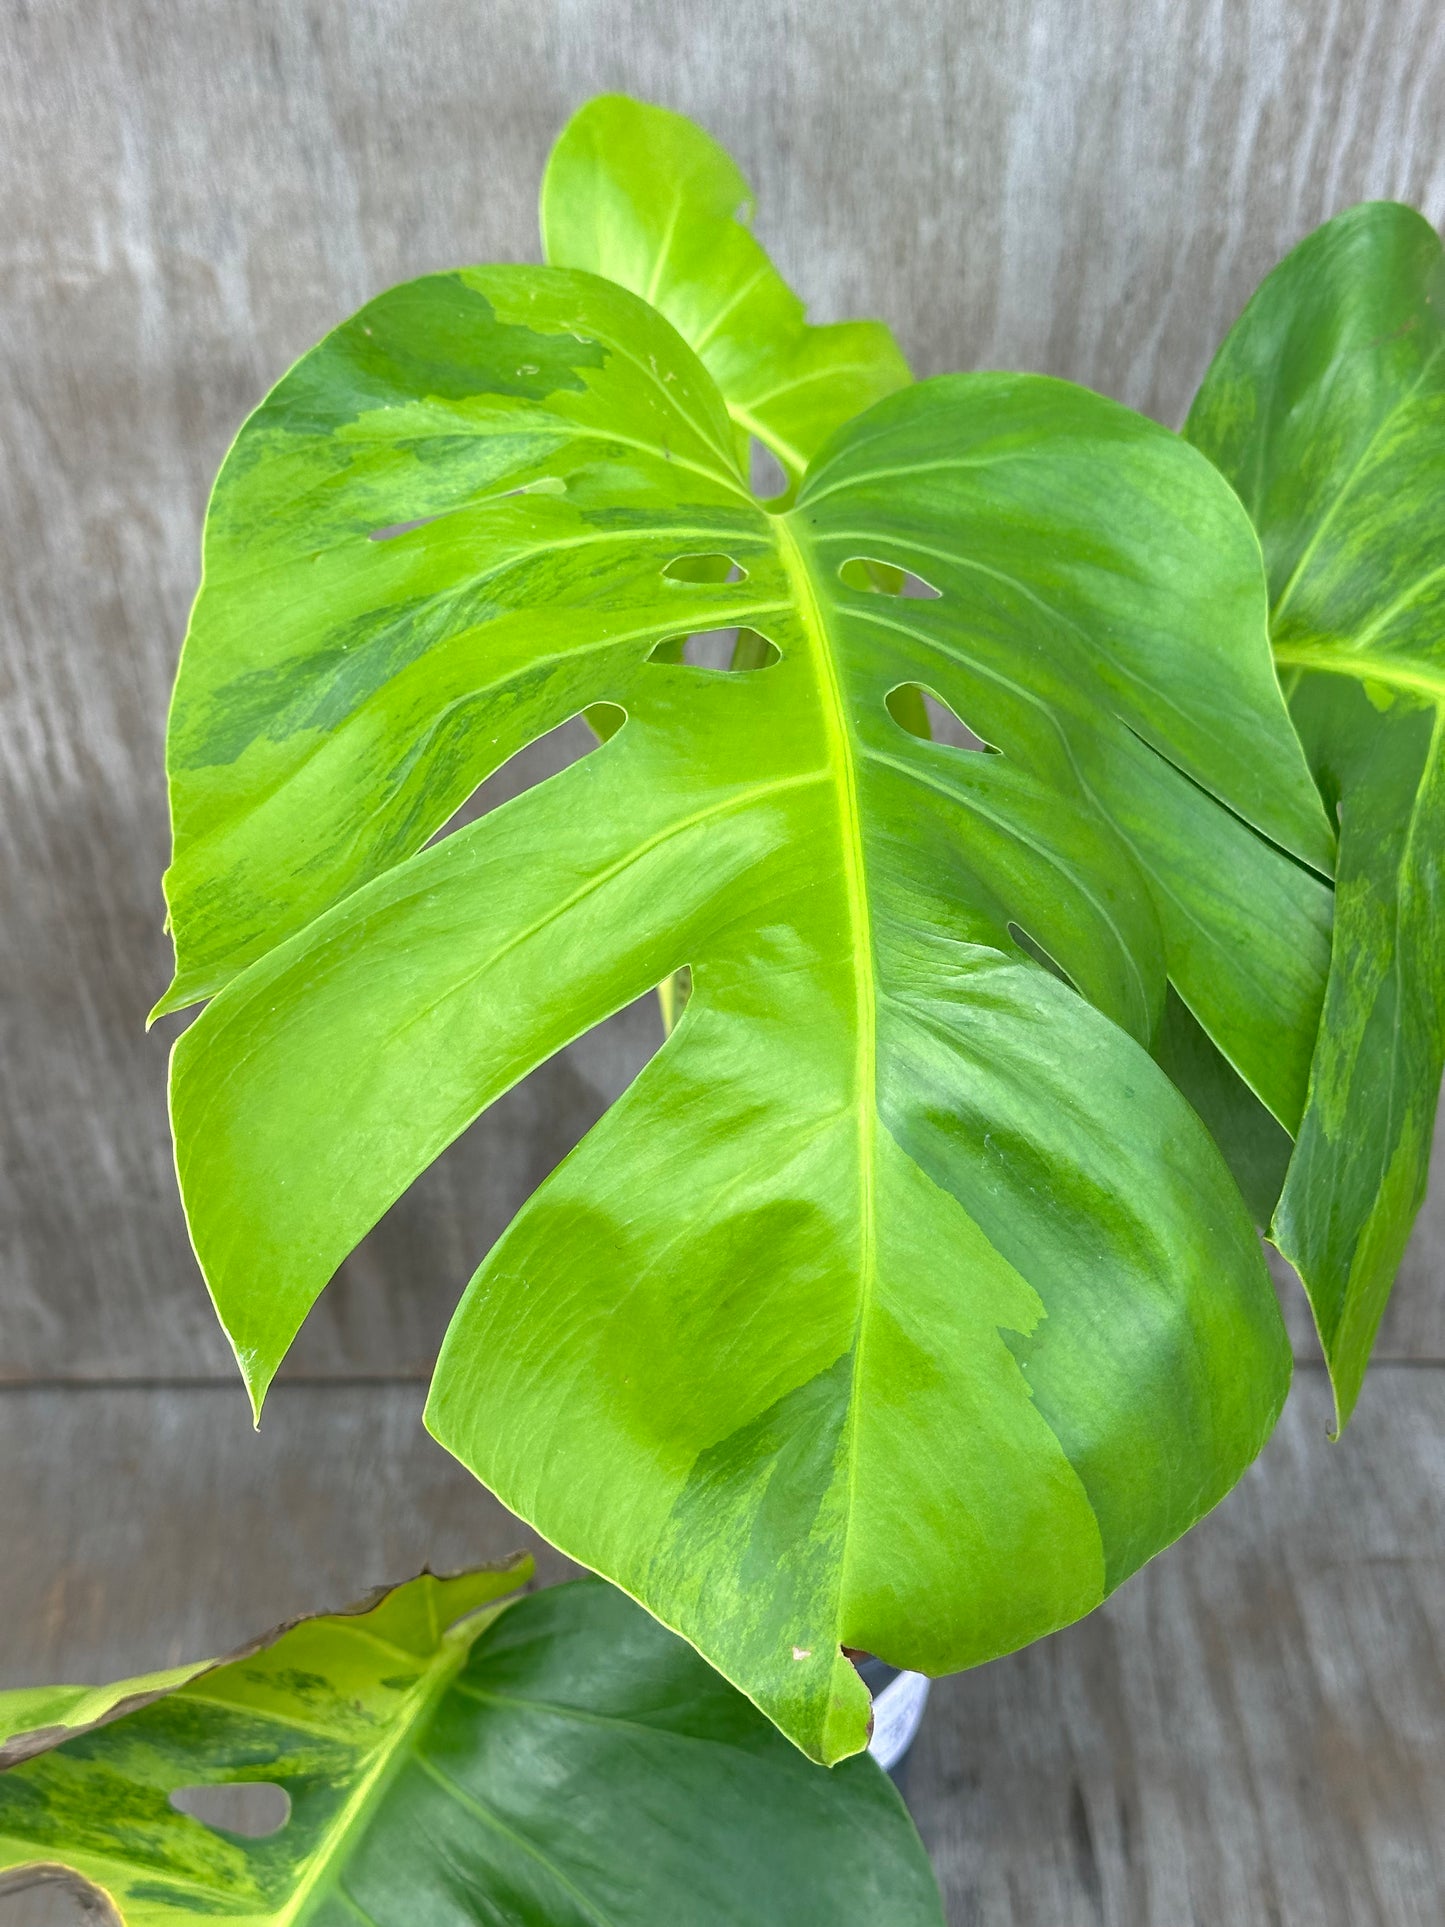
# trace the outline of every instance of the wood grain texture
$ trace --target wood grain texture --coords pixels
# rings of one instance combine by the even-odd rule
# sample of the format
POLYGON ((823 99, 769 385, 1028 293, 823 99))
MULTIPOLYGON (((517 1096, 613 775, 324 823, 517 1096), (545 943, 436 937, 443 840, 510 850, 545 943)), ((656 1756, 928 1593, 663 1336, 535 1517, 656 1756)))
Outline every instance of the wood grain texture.
MULTIPOLYGON (((919 371, 1001 364, 1065 373, 1177 421, 1216 340, 1261 272, 1315 221, 1362 195, 1397 195, 1445 214, 1445 20, 1434 0, 1023 0, 753 1, 713 8, 665 0, 13 0, 0 11, 0 145, 8 169, 0 269, 0 1037, 0 1377, 231 1371, 193 1265, 174 1198, 163 1103, 164 1045, 139 1026, 167 974, 158 883, 167 844, 160 770, 165 700, 194 579, 204 492, 237 422, 293 357, 372 293, 405 276, 462 261, 534 257, 536 180, 550 139, 568 111, 594 89, 619 86, 693 112, 735 150, 759 190, 761 231, 820 318, 879 312, 893 323, 919 371)), ((310 1372, 423 1370, 466 1276, 515 1206, 645 1058, 656 1029, 642 1010, 568 1053, 480 1125, 368 1243, 303 1333, 295 1361, 310 1372)), ((1444 1203, 1418 1239, 1384 1349, 1440 1357, 1445 1317, 1428 1283, 1445 1255, 1444 1203)))
POLYGON ((1433 1366, 1380 1366, 1378 1394, 1340 1445, 1325 1442, 1332 1407, 1323 1371, 1302 1371, 1276 1437, 1235 1495, 1089 1620, 1004 1662, 943 1682, 925 1727, 914 1802, 958 1927, 1185 1927, 1433 1927, 1445 1912, 1445 1419, 1445 1371, 1433 1366))
MULTIPOLYGON (((1024 1652, 939 1685, 910 1768, 909 1796, 943 1882, 954 1927, 1439 1927, 1445 1902, 1445 1368, 1394 1365, 1341 1446, 1324 1439, 1331 1407, 1322 1372, 1302 1371, 1278 1434, 1237 1492, 1181 1544, 1161 1555, 1090 1619, 1024 1652)), ((241 1394, 222 1387, 0 1390, 0 1675, 6 1684, 113 1677, 222 1649, 281 1617, 346 1601, 375 1582, 537 1544, 423 1435, 416 1387, 291 1385, 278 1389, 259 1437, 251 1432, 241 1394)), ((56 1927, 74 1916, 55 1896, 0 1905, 0 1927, 56 1927)), ((565 1576, 565 1561, 538 1547, 545 1579, 565 1576)))

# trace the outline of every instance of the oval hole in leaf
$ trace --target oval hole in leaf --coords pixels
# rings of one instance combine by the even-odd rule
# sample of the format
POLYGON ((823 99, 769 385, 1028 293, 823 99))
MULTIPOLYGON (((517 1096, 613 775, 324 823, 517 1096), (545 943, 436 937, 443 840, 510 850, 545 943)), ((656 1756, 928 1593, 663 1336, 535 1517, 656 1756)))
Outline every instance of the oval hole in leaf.
POLYGON ((617 704, 601 702, 561 722, 515 751, 507 760, 485 778, 429 840, 428 847, 570 766, 616 734, 627 720, 627 712, 617 704))
POLYGON ((845 586, 858 591, 904 596, 916 599, 939 599, 942 592, 922 577, 895 564, 868 557, 852 557, 842 562, 838 571, 839 577, 845 586))
POLYGON ((770 667, 781 659, 781 651, 771 639, 750 628, 721 628, 663 638, 650 652, 648 660, 666 665, 683 665, 715 671, 751 671, 770 667))
POLYGON ((773 502, 788 491, 788 477, 781 463, 769 448, 758 437, 750 437, 748 469, 750 487, 754 495, 762 502, 773 502))
POLYGON ((717 583, 746 581, 748 572, 733 558, 722 551, 698 554, 686 554, 675 557, 660 571, 665 579, 685 583, 717 583))
POLYGON ((976 753, 997 754, 997 750, 974 732, 955 711, 932 691, 919 684, 910 683, 897 686, 887 697, 887 706, 894 721, 911 734, 954 748, 976 753))
POLYGON ((1011 920, 1007 926, 1010 935, 1022 950, 1038 963, 1071 989, 1078 990, 1072 978, 1037 939, 1016 922, 1011 920))
POLYGON ((286 1826, 291 1816, 291 1800, 285 1789, 272 1781, 189 1786, 175 1790, 170 1796, 170 1806, 216 1831, 256 1839, 272 1836, 286 1826))

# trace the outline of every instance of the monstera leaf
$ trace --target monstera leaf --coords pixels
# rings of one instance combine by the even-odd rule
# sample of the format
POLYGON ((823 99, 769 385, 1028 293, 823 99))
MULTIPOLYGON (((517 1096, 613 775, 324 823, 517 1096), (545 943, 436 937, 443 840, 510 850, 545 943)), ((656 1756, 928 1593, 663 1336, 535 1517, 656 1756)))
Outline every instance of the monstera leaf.
MULTIPOLYGON (((351 1613, 307 1620, 166 1694, 138 1681, 109 1690, 118 1703, 144 1698, 128 1715, 56 1745, 53 1735, 10 1735, 22 1763, 0 1775, 0 1889, 65 1871, 105 1893, 125 1927, 153 1927, 201 1917, 263 1927, 463 1927, 463 1923, 596 1927, 602 1922, 799 1923, 941 1927, 941 1908, 925 1854, 896 1792, 872 1759, 858 1759, 833 1776, 808 1763, 690 1650, 608 1586, 587 1580, 498 1607, 521 1576, 516 1568, 443 1580, 426 1575, 351 1613), (179 1810, 170 1797, 185 1788, 262 1782, 282 1788, 290 1816, 270 1837, 248 1839, 179 1810)), ((0 1694, 0 1733, 9 1726, 9 1696, 0 1694)))
POLYGON ((596 97, 573 117, 555 145, 543 182, 540 211, 547 259, 555 265, 597 273, 644 297, 668 319, 710 372, 742 437, 754 435, 773 452, 793 487, 833 430, 911 379, 907 365, 887 327, 873 320, 809 327, 801 301, 788 289, 743 221, 752 211, 752 193, 733 161, 709 136, 681 115, 616 95, 596 97))
POLYGON ((1274 1236, 1308 1287, 1343 1423, 1355 1404, 1377 1326, 1424 1190, 1445 1046, 1445 758, 1445 258, 1433 230, 1409 208, 1384 203, 1358 206, 1316 231, 1264 281, 1218 355, 1190 415, 1186 433, 1232 480, 1258 528, 1269 569, 1274 649, 1313 768, 1340 821, 1337 919, 1329 986, 1300 1134, 1275 1219, 1274 1236))
POLYGON ((677 1627, 812 1754, 831 1761, 865 1745, 869 1703, 842 1645, 934 1674, 1003 1652, 1081 1614, 1223 1494, 1266 1437, 1286 1390, 1288 1352, 1247 1212, 1201 1123, 1149 1057, 1168 989, 1284 1127, 1297 1123, 1329 946, 1330 834, 1270 664, 1258 546, 1235 496, 1195 450, 1111 402, 1045 378, 958 375, 903 388, 841 430, 809 468, 792 508, 771 514, 745 485, 734 424, 715 382, 667 320, 635 294, 586 272, 508 267, 428 277, 377 299, 302 361, 247 423, 218 480, 168 739, 177 850, 167 884, 179 966, 165 1009, 219 993, 174 1050, 172 1096, 181 1186, 197 1254, 257 1405, 326 1279, 399 1194, 496 1097, 569 1040, 688 965, 695 988, 681 1024, 621 1101, 540 1189, 475 1277, 447 1338, 427 1414, 434 1433, 537 1528, 677 1627), (580 712, 611 715, 600 748, 502 807, 422 848, 480 782, 518 748, 580 712), (933 743, 907 727, 926 693, 971 727, 975 751, 933 743), (690 663, 687 638, 721 629, 753 639, 735 672, 690 663))

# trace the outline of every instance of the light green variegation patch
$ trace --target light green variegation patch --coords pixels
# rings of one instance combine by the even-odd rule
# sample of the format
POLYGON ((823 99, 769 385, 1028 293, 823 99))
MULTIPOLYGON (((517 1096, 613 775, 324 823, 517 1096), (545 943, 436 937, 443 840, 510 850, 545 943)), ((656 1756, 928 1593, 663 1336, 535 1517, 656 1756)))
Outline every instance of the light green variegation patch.
MULTIPOLYGON (((306 1620, 159 1696, 151 1679, 106 1690, 115 1712, 143 1696, 139 1709, 58 1745, 53 1734, 10 1736, 21 1763, 0 1774, 0 1893, 48 1871, 72 1874, 107 1896, 124 1927, 158 1927, 202 1917, 248 1927, 494 1927, 502 1921, 580 1927, 628 1921, 747 1927, 767 1918, 830 1927, 941 1927, 942 1915, 925 1854, 897 1795, 873 1760, 855 1760, 833 1777, 809 1764, 689 1649, 611 1589, 587 1580, 502 1607, 495 1603, 527 1575, 524 1564, 447 1579, 425 1576, 352 1613, 306 1620), (268 1837, 246 1838, 178 1811, 170 1796, 185 1788, 262 1783, 281 1786, 290 1801, 286 1822, 268 1837)), ((0 1695, 0 1722, 17 1701, 0 1695)))
POLYGON ((754 434, 780 460, 792 493, 812 458, 837 428, 911 379, 907 365, 886 325, 872 320, 809 326, 802 303, 782 280, 746 224, 753 207, 751 190, 729 155, 702 130, 681 115, 615 94, 589 101, 567 124, 549 160, 541 195, 543 240, 550 263, 600 274, 644 297, 670 321, 711 374, 743 439, 754 434))
POLYGON ((249 421, 218 480, 167 746, 177 845, 168 884, 178 970, 167 1009, 219 992, 175 1049, 172 1096, 181 1183, 194 1243, 257 1405, 308 1310, 347 1251, 486 1105, 580 1032, 689 967, 693 994, 670 1039, 630 1090, 534 1197, 476 1275, 448 1336, 427 1410, 431 1428, 515 1510, 685 1634, 812 1754, 831 1761, 865 1744, 868 1706, 843 1645, 936 1673, 999 1654, 1082 1613, 1217 1499, 1258 1449, 1285 1395, 1288 1353, 1246 1210, 1199 1121, 1151 1060, 1169 993, 1284 1128, 1297 1123, 1327 959, 1332 841, 1270 664, 1258 545, 1231 490, 1179 439, 1097 395, 1034 376, 958 375, 902 388, 832 435, 783 513, 753 499, 725 394, 669 321, 628 289, 583 271, 506 267, 429 277, 377 299, 298 364, 249 421), (579 712, 600 717, 602 745, 559 775, 424 849, 479 782, 525 744, 579 712), (954 710, 984 747, 964 751, 919 734, 924 691, 954 710), (688 662, 687 636, 738 629, 732 671, 688 662))
POLYGON ((1310 236, 1262 285, 1217 356, 1189 418, 1187 432, 1235 484, 1259 531, 1270 573, 1274 648, 1317 779, 1342 820, 1334 953, 1307 1106, 1273 1232, 1308 1288, 1344 1423, 1356 1401, 1379 1320, 1425 1186, 1445 1042, 1445 918, 1440 861, 1445 835, 1445 514, 1445 257, 1433 229, 1413 210, 1381 202, 1351 209, 1310 236))
POLYGON ((209 1661, 159 1671, 110 1686, 48 1686, 0 1691, 0 1770, 33 1748, 40 1741, 49 1746, 151 1699, 167 1695, 209 1667, 209 1661))

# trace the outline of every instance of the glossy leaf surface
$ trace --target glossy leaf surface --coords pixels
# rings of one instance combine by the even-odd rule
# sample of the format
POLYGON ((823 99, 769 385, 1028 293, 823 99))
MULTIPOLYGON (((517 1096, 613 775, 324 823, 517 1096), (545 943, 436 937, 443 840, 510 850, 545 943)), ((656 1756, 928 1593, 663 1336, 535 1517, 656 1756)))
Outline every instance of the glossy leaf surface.
POLYGON ((1323 792, 1336 805, 1341 823, 1334 953, 1304 1119, 1275 1220, 1275 1239, 1299 1271, 1310 1296, 1344 1422, 1356 1401, 1378 1323, 1424 1190, 1445 1046, 1445 920, 1441 867, 1445 836, 1445 365, 1445 258, 1433 229, 1413 210, 1383 202, 1351 209, 1312 235, 1265 280, 1218 355, 1190 415, 1187 432, 1235 484, 1259 531, 1270 573, 1273 641, 1296 721, 1323 792))
POLYGON ((734 162, 713 139, 684 116, 616 94, 589 101, 564 128, 549 161, 540 196, 544 245, 551 264, 597 273, 642 296, 665 315, 709 369, 742 436, 756 435, 779 459, 792 487, 834 429, 910 380, 908 366, 885 324, 871 320, 809 326, 802 303, 782 280, 746 224, 754 206, 751 191, 734 162))
POLYGON ((871 1758, 852 1761, 831 1775, 807 1762, 693 1652, 611 1588, 586 1580, 476 1614, 517 1582, 516 1572, 412 1581, 363 1613, 311 1619, 137 1711, 0 1774, 0 1884, 38 1863, 70 1869, 107 1894, 127 1927, 206 1917, 262 1927, 423 1927, 596 1927, 603 1922, 738 1923, 777 1919, 828 1927, 941 1927, 941 1910, 927 1859, 897 1794, 871 1758), (177 1788, 252 1781, 281 1785, 291 1800, 288 1822, 266 1839, 244 1839, 175 1810, 169 1797, 177 1788))
MULTIPOLYGON (((429 1423, 512 1507, 681 1629, 810 1751, 832 1759, 864 1745, 868 1705, 840 1643, 934 1673, 991 1656, 1082 1613, 1224 1491, 1269 1431, 1289 1369, 1276 1312, 1243 1207, 1203 1130, 1146 1054, 1173 966, 1186 993, 1229 1016, 1230 911, 1199 850, 1241 850, 1222 885, 1273 874, 1276 931, 1304 872, 1243 824, 1317 858, 1328 837, 1269 665, 1256 546, 1236 502, 1208 465, 1175 438, 1097 396, 1038 378, 959 376, 902 390, 841 435, 785 516, 764 513, 743 484, 717 388, 664 320, 623 289, 560 270, 493 269, 433 278, 383 296, 300 364, 250 422, 219 481, 170 735, 178 853, 169 886, 183 1000, 228 984, 175 1049, 173 1103, 182 1184, 196 1249, 257 1398, 335 1265, 422 1168, 493 1098, 566 1041, 687 963, 694 989, 681 1025, 632 1090, 534 1198, 472 1285, 439 1364, 429 1423), (627 721, 582 763, 413 856, 487 770, 544 729, 602 702, 627 721), (772 667, 726 674, 653 657, 669 637, 739 623, 778 650, 772 667), (1001 753, 970 753, 923 741, 893 719, 890 693, 927 685, 1001 753), (931 600, 878 594, 858 557, 926 578, 931 600), (1165 949, 1182 899, 1214 947, 1165 949), (742 581, 692 580, 682 558, 729 555, 742 581), (1085 993, 1077 996, 1013 940, 1020 927, 1085 993)), ((1280 1075, 1267 1038, 1240 1033, 1262 1083, 1280 1075)))

